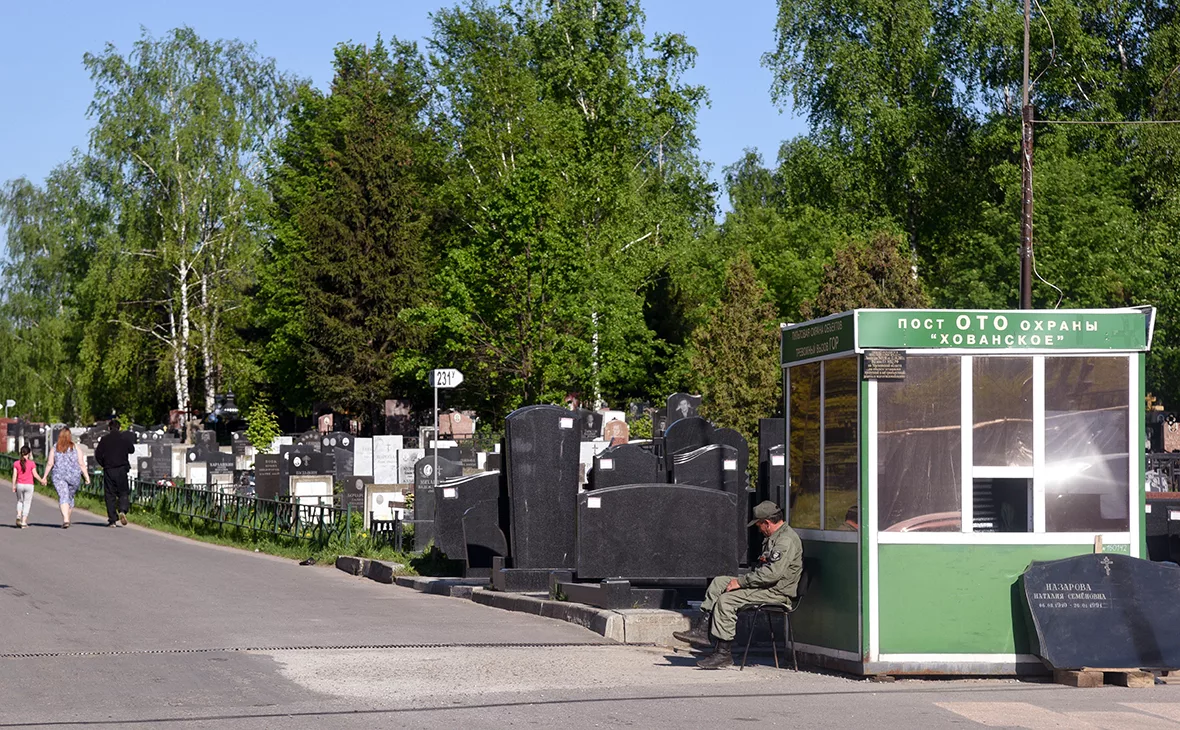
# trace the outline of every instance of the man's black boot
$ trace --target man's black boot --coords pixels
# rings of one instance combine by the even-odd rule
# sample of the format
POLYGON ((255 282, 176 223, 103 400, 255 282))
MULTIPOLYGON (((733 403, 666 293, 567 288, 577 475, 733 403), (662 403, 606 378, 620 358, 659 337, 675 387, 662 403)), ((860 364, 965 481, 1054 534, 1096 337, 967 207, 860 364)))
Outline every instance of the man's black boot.
POLYGON ((697 666, 703 669, 718 669, 733 666, 733 661, 731 649, 732 641, 726 640, 718 640, 716 649, 714 653, 698 661, 697 666))
POLYGON ((697 647, 708 648, 713 645, 713 641, 709 633, 711 618, 711 612, 702 612, 692 622, 688 631, 682 632, 674 632, 673 636, 678 640, 697 647))

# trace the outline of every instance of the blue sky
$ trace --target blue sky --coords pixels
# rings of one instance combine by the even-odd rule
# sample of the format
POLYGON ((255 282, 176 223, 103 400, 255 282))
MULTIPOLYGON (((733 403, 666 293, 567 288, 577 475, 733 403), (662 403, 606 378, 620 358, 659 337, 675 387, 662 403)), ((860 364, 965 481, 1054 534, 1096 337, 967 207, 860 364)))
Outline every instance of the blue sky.
MULTIPOLYGON (((370 42, 378 35, 419 40, 430 32, 430 12, 456 3, 425 0, 358 0, 331 5, 326 3, 205 0, 197 3, 170 3, 141 0, 118 2, 42 2, 7 2, 0 23, 0 99, 6 100, 0 115, 0 183, 23 175, 39 182, 55 166, 69 157, 73 148, 86 148, 90 123, 85 114, 94 89, 80 59, 86 51, 100 51, 108 41, 125 53, 139 36, 141 26, 158 35, 175 26, 188 25, 205 37, 255 41, 261 54, 275 58, 279 67, 325 87, 331 79, 332 48, 340 41, 370 42)), ((698 63, 687 79, 708 88, 712 105, 699 115, 698 133, 702 157, 713 164, 713 179, 720 180, 721 168, 737 160, 746 147, 757 147, 767 161, 774 161, 781 141, 805 132, 805 122, 777 109, 769 100, 770 73, 760 65, 761 54, 771 48, 776 7, 775 0, 746 0, 730 3, 707 0, 644 0, 648 32, 682 32, 699 51, 698 63)))

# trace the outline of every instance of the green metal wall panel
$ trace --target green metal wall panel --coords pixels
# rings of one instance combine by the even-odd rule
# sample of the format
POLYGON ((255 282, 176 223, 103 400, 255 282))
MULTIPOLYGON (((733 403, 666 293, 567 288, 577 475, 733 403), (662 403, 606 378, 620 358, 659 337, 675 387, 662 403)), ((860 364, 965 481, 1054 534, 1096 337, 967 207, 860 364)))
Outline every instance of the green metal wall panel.
POLYGON ((842 543, 804 540, 804 554, 811 572, 810 589, 800 608, 792 617, 796 641, 818 646, 842 650, 859 654, 859 627, 860 617, 858 584, 860 577, 858 566, 858 543, 842 543))
MULTIPOLYGON (((1032 560, 1054 560, 1092 552, 1091 545, 879 545, 880 593, 880 651, 884 653, 1029 653, 1029 645, 1019 597, 1016 588, 1018 579, 1032 560)), ((1127 546, 1107 546, 1111 552, 1126 552, 1127 546)))

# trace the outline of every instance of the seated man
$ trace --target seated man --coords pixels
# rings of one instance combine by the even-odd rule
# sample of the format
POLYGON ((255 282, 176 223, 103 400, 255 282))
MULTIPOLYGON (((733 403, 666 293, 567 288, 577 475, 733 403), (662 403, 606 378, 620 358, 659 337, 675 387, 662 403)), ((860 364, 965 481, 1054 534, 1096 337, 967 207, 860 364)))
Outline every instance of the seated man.
POLYGON ((735 635, 738 610, 748 604, 775 603, 789 606, 795 597, 802 570, 803 549, 800 539, 795 531, 785 523, 781 509, 771 501, 763 501, 754 508, 750 526, 757 525, 764 538, 763 550, 754 569, 739 578, 719 576, 712 580, 701 608, 702 613, 687 632, 675 632, 673 637, 696 646, 707 647, 712 645, 710 634, 718 640, 715 652, 699 661, 697 666, 707 669, 723 668, 733 664, 731 646, 735 635))

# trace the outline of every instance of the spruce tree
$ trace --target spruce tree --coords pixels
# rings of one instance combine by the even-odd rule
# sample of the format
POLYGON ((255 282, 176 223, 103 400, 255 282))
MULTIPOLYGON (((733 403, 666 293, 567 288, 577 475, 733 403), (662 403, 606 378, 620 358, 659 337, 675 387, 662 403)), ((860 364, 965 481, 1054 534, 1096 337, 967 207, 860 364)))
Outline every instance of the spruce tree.
POLYGON ((734 428, 743 434, 755 450, 759 418, 770 417, 779 408, 780 372, 778 359, 779 331, 775 310, 747 252, 741 252, 728 266, 723 294, 703 324, 693 332, 691 361, 697 388, 703 397, 702 415, 720 427, 734 428))

